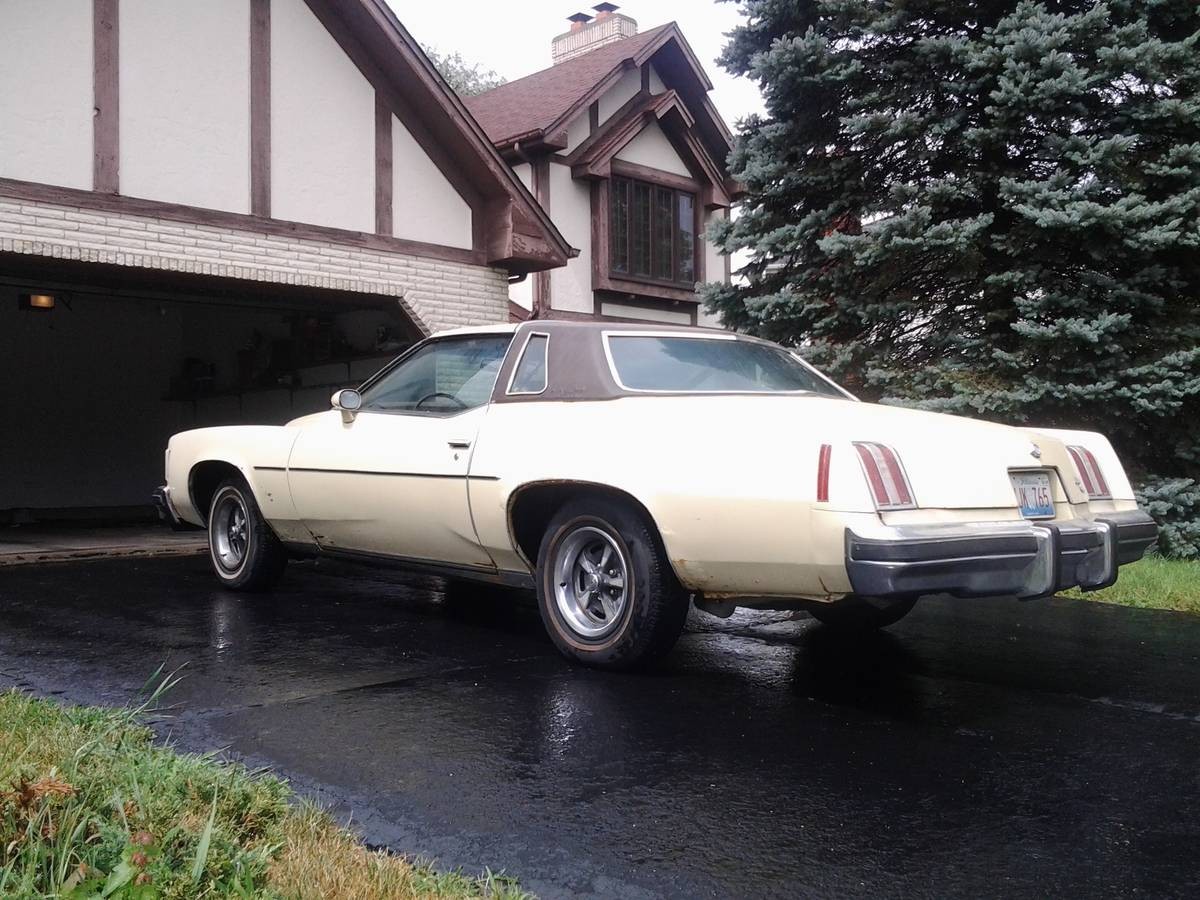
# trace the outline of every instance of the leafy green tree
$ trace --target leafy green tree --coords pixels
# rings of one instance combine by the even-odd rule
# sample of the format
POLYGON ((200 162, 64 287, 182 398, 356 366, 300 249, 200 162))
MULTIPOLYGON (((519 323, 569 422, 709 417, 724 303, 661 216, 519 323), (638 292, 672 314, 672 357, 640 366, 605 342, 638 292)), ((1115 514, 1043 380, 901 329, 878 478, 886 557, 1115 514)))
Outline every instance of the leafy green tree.
POLYGON ((480 64, 468 62, 459 52, 443 52, 428 46, 421 47, 451 88, 459 95, 464 97, 478 95, 506 83, 506 79, 493 70, 483 68, 480 64))
POLYGON ((1099 430, 1109 436, 1175 531, 1167 548, 1181 555, 1200 555, 1200 371, 1200 7, 1194 0, 742 0, 748 19, 732 33, 721 64, 760 83, 768 114, 743 121, 731 167, 749 191, 738 219, 715 226, 713 235, 726 252, 749 251, 744 283, 706 288, 706 301, 730 326, 794 344, 870 398, 1012 422, 1099 430))

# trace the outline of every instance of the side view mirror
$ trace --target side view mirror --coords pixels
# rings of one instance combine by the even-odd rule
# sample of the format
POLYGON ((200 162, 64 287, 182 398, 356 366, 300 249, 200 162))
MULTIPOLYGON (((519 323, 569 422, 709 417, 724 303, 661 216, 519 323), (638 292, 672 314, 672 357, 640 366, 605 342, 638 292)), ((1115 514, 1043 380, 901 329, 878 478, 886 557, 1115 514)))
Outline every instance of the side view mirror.
POLYGON ((348 425, 352 423, 362 406, 362 395, 355 389, 344 389, 334 393, 331 398, 331 404, 333 408, 341 412, 343 423, 348 425))

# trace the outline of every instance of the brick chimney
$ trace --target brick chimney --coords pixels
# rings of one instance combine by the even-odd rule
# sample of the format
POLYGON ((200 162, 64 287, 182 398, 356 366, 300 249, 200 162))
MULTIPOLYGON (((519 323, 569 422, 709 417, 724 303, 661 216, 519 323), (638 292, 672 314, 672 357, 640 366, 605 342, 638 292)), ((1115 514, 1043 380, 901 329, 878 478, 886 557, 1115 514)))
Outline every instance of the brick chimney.
POLYGON ((577 57, 598 48, 635 35, 638 31, 637 21, 616 11, 620 8, 615 4, 604 2, 593 7, 596 13, 594 17, 581 12, 567 18, 571 23, 570 30, 554 38, 552 45, 552 60, 555 65, 577 57))

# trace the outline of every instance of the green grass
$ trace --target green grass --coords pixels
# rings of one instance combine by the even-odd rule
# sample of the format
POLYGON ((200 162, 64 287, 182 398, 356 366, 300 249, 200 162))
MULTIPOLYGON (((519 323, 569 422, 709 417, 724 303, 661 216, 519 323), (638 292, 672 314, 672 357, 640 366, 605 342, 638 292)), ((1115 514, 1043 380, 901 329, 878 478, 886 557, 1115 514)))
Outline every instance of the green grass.
POLYGON ((163 680, 146 704, 130 709, 67 708, 14 691, 0 694, 0 897, 135 900, 162 898, 437 898, 526 897, 510 881, 487 874, 482 878, 440 872, 390 853, 370 850, 313 804, 297 804, 283 780, 208 756, 183 755, 156 741, 144 723, 147 712, 169 684, 163 680))
POLYGON ((1077 590, 1067 591, 1066 596, 1082 597, 1097 601, 1134 607, 1161 609, 1200 613, 1200 562, 1172 560, 1152 556, 1121 568, 1117 584, 1099 592, 1083 593, 1077 590))

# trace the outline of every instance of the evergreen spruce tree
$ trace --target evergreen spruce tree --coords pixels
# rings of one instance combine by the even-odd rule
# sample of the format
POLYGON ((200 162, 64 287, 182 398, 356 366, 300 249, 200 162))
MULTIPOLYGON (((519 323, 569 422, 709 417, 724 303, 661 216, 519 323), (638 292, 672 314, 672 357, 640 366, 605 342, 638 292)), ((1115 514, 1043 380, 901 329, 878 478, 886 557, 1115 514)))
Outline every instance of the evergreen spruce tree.
POLYGON ((721 64, 761 84, 768 114, 743 122, 731 167, 749 191, 738 218, 715 226, 713 236, 726 252, 749 251, 745 285, 706 287, 707 303, 729 326, 792 344, 867 397, 1013 423, 1092 429, 1109 435, 1159 518, 1172 524, 1163 546, 1180 555, 1200 555, 1200 243, 1200 2, 1183 0, 741 0, 748 21, 732 33, 721 64))

